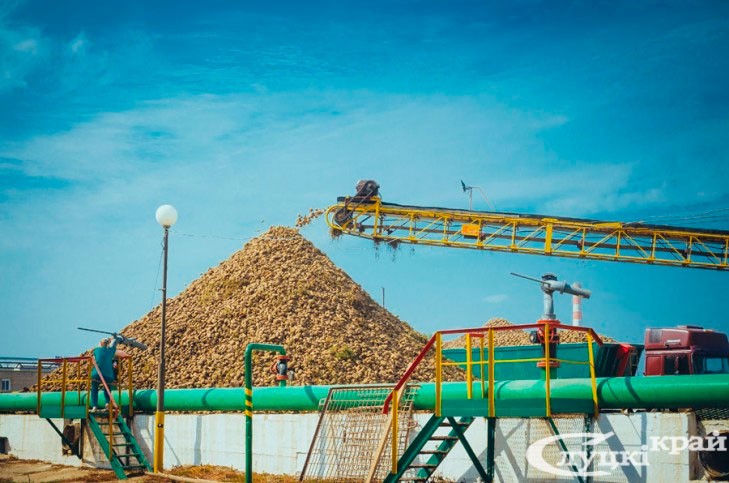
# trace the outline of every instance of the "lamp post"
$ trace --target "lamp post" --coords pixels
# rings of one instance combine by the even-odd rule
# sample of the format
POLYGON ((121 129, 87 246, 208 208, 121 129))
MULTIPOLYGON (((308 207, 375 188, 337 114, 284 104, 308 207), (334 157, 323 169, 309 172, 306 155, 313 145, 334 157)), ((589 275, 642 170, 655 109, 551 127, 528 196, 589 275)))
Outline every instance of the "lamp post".
POLYGON ((155 473, 161 472, 163 468, 164 433, 164 399, 165 377, 165 336, 166 314, 167 269, 169 228, 177 221, 177 211, 172 205, 161 205, 156 212, 156 221, 164 228, 163 257, 163 281, 162 290, 161 323, 160 356, 158 374, 157 403, 155 417, 154 456, 153 469, 155 473))

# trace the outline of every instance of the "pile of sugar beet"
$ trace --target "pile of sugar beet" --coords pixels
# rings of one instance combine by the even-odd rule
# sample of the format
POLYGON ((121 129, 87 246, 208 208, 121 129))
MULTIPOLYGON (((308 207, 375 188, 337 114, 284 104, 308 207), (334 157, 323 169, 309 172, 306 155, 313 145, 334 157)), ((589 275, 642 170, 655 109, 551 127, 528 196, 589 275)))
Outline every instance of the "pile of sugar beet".
MULTIPOLYGON (((429 339, 378 304, 354 281, 294 228, 272 227, 219 265, 210 269, 167 303, 166 388, 241 387, 244 383, 244 351, 248 343, 266 343, 282 345, 291 357, 295 385, 391 383, 397 381, 429 339)), ((119 347, 134 358, 136 388, 156 388, 161 322, 160 306, 125 328, 120 333, 146 343, 150 349, 143 351, 125 346, 119 347)), ((273 353, 255 353, 253 360, 253 383, 257 386, 275 384, 275 376, 270 369, 275 357, 273 353)), ((497 334, 496 345, 528 344, 528 334, 521 331, 497 334)), ((427 357, 413 377, 415 381, 434 380, 434 357, 427 357)), ((459 379, 456 368, 446 368, 445 379, 459 379)), ((493 319, 488 323, 496 325, 510 324, 503 319, 493 319)))
MULTIPOLYGON (((166 388, 239 387, 244 384, 244 350, 249 343, 266 343, 282 345, 291 358, 290 367, 294 368, 293 384, 358 384, 396 382, 427 341, 426 337, 389 312, 372 299, 367 292, 294 228, 272 227, 219 265, 210 269, 178 295, 167 300, 166 388)), ((118 347, 134 357, 136 388, 155 388, 157 383, 161 318, 160 306, 119 332, 143 342, 149 346, 147 352, 124 346, 118 347)), ((275 357, 273 353, 255 352, 253 360, 253 382, 255 386, 275 384, 275 376, 270 369, 275 357)), ((433 358, 429 357, 415 376, 415 380, 430 380, 433 376, 433 358)))

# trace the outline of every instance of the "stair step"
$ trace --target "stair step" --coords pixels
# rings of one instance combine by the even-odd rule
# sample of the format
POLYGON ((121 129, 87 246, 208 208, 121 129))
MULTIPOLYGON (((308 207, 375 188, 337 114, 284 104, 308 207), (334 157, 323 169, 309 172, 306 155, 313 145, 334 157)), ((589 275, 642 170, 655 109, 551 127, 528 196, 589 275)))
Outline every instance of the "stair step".
POLYGON ((134 452, 130 453, 115 453, 116 456, 120 458, 125 457, 123 458, 130 457, 136 457, 142 455, 139 453, 134 452))
MULTIPOLYGON (((466 427, 470 426, 471 423, 469 422, 463 422, 457 421, 456 423, 457 425, 462 427, 466 427)), ((449 422, 445 421, 439 424, 440 427, 452 427, 452 426, 449 422)))
POLYGON ((437 468, 438 465, 430 464, 412 464, 408 467, 410 468, 417 469, 433 469, 437 468))
POLYGON ((431 435, 430 440, 437 441, 455 441, 459 439, 455 436, 432 436, 431 435))
POLYGON ((121 443, 113 444, 112 446, 116 447, 125 446, 133 446, 133 443, 126 442, 128 443, 121 443))
POLYGON ((122 465, 122 468, 125 470, 145 469, 147 468, 143 465, 132 465, 126 466, 122 465))
POLYGON ((423 454, 424 455, 428 454, 437 455, 447 455, 448 453, 448 451, 440 450, 421 450, 419 454, 423 454))

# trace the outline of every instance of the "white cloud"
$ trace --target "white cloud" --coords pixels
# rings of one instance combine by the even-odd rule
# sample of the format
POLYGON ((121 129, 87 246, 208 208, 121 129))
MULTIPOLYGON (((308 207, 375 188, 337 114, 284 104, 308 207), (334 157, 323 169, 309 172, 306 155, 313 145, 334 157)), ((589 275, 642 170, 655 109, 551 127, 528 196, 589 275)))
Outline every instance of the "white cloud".
MULTIPOLYGON (((587 164, 567 166, 545 150, 538 137, 540 126, 552 126, 559 119, 516 112, 486 98, 411 97, 374 95, 364 92, 311 92, 300 94, 205 95, 148 102, 132 110, 104 113, 64 131, 0 147, 0 156, 21 161, 18 169, 30 176, 56 177, 73 182, 69 189, 37 199, 15 198, 10 201, 38 214, 37 206, 57 211, 58 223, 98 219, 98 213, 116 212, 129 217, 138 215, 129 208, 153 204, 164 193, 189 200, 196 213, 234 211, 239 220, 264 218, 273 222, 291 222, 297 213, 333 202, 337 196, 349 194, 358 178, 378 179, 386 201, 434 206, 468 206, 458 180, 479 184, 461 173, 477 172, 487 182, 481 184, 499 211, 538 205, 542 214, 577 216, 638 204, 658 203, 663 200, 663 189, 633 183, 632 164, 587 164), (49 196, 59 196, 55 206, 47 207, 49 196)), ((201 220, 210 224, 210 218, 201 216, 201 220)), ((495 297, 488 303, 503 303, 495 297)))
POLYGON ((20 27, 10 28, 5 25, 2 18, 0 19, 0 93, 25 86, 27 77, 44 63, 48 55, 48 41, 43 37, 38 29, 30 27, 20 27))
POLYGON ((70 51, 74 54, 78 54, 84 51, 88 44, 88 40, 84 32, 80 32, 69 44, 70 51))
POLYGON ((507 294, 493 294, 487 296, 483 298, 483 301, 490 304, 501 304, 505 302, 510 298, 507 294))
POLYGON ((38 40, 33 38, 29 38, 31 39, 26 39, 19 42, 14 45, 14 50, 18 52, 29 53, 33 54, 37 53, 38 45, 38 40))

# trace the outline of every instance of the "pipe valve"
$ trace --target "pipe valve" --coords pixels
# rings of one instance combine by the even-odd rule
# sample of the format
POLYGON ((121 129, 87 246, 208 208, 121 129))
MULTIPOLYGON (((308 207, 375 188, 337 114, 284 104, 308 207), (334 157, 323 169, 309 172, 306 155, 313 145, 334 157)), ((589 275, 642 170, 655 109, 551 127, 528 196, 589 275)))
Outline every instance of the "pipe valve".
POLYGON ((276 374, 276 381, 285 381, 289 379, 288 374, 288 362, 291 356, 283 355, 276 356, 276 360, 271 368, 272 372, 276 374))

